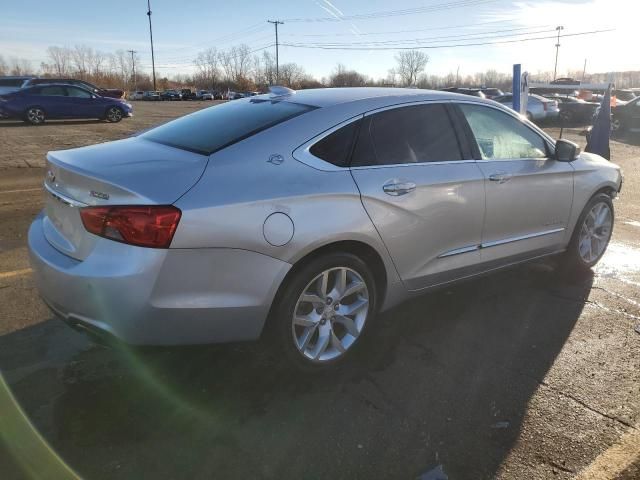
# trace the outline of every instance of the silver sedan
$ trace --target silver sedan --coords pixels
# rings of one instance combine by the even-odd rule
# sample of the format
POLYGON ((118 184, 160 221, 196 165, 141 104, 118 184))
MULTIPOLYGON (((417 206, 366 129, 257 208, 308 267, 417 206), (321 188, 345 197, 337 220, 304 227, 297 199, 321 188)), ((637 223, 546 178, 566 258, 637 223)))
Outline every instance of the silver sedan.
POLYGON ((620 168, 593 154, 580 153, 575 144, 553 139, 529 122, 495 102, 450 93, 419 90, 363 88, 294 91, 274 87, 274 92, 204 109, 128 139, 47 154, 46 207, 29 228, 29 247, 38 288, 49 308, 74 327, 110 336, 135 345, 168 345, 253 340, 270 329, 290 360, 307 369, 334 365, 350 353, 378 313, 428 289, 548 255, 561 254, 567 269, 588 269, 602 257, 612 232, 614 217, 613 201, 621 187, 620 168))

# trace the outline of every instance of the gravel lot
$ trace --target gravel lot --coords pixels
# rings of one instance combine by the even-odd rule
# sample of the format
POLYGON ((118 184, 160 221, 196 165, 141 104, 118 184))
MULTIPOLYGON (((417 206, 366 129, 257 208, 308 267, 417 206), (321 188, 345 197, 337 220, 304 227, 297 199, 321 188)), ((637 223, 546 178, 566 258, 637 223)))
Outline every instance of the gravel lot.
MULTIPOLYGON (((135 117, 115 125, 102 122, 52 122, 37 128, 15 122, 0 123, 0 370, 17 403, 49 446, 83 478, 236 478, 531 479, 568 478, 632 480, 640 478, 640 336, 640 253, 640 140, 622 139, 612 142, 612 159, 625 169, 624 191, 616 202, 616 226, 610 249, 592 275, 576 279, 557 275, 553 260, 531 264, 440 290, 403 305, 383 315, 352 362, 333 374, 309 377, 287 369, 264 343, 133 351, 99 346, 55 320, 37 296, 31 279, 25 244, 28 225, 40 209, 45 151, 117 139, 213 102, 135 103, 135 117)), ((0 478, 59 478, 45 451, 38 448, 0 383, 0 468, 0 478)), ((579 129, 570 129, 564 136, 585 145, 579 129)))

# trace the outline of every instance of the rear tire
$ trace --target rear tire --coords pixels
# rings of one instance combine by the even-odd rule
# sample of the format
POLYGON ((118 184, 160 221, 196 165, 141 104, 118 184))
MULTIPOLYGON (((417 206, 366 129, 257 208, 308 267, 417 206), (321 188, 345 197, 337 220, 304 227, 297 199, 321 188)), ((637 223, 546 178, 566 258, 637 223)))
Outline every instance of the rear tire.
POLYGON ((43 109, 39 107, 29 107, 25 112, 24 121, 33 125, 40 125, 44 123, 46 119, 46 115, 43 109))
POLYGON ((302 266, 289 277, 278 293, 270 319, 272 331, 280 350, 291 364, 304 371, 321 371, 344 361, 357 345, 377 312, 377 292, 374 276, 365 262, 353 254, 337 252, 321 256, 302 266))
POLYGON ((612 234, 614 223, 614 210, 611 198, 602 192, 593 196, 586 205, 577 222, 570 242, 563 259, 564 266, 567 270, 575 272, 585 272, 595 266, 605 252, 612 234))

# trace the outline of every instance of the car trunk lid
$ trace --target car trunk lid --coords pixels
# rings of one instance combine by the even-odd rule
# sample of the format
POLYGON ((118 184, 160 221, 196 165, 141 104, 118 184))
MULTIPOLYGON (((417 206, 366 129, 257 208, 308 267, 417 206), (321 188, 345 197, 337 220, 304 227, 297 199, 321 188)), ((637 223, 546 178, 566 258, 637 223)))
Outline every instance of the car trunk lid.
POLYGON ((91 205, 168 205, 173 203, 192 187, 199 179, 206 167, 208 157, 198 154, 177 149, 139 138, 132 138, 124 140, 70 150, 50 152, 47 156, 47 172, 45 180, 47 195, 44 224, 45 236, 54 247, 69 256, 82 261, 91 251, 98 238, 85 230, 79 212, 80 208, 91 205))

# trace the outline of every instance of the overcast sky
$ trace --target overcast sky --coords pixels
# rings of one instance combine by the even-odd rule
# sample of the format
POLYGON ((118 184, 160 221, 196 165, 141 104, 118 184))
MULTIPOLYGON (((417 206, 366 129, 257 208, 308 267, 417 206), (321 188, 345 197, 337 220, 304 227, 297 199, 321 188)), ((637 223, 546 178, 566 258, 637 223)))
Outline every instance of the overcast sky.
MULTIPOLYGON (((345 48, 366 48, 362 50, 333 50, 280 46, 280 63, 297 62, 318 79, 329 75, 338 62, 375 78, 384 77, 394 65, 395 41, 405 41, 404 46, 419 44, 434 46, 489 42, 510 42, 489 45, 425 49, 431 58, 426 73, 446 74, 460 68, 460 75, 493 69, 509 73, 512 63, 523 63, 523 69, 532 72, 553 70, 556 38, 519 42, 513 40, 553 36, 557 25, 564 25, 563 35, 615 28, 613 32, 562 37, 558 66, 560 75, 568 69, 582 69, 586 57, 588 73, 640 69, 637 28, 640 6, 633 0, 574 0, 552 1, 472 0, 267 0, 222 1, 202 0, 152 0, 154 38, 156 65, 162 75, 190 72, 196 52, 210 46, 224 49, 244 42, 254 50, 274 44, 274 28, 266 19, 282 19, 286 23, 279 27, 280 43, 345 48), (399 10, 418 9, 408 15, 399 10)), ((79 0, 23 0, 4 3, 0 20, 0 54, 7 59, 13 56, 26 58, 36 65, 45 60, 48 45, 69 46, 84 44, 105 52, 121 49, 137 49, 145 70, 151 68, 146 0, 113 0, 106 2, 79 0)))

